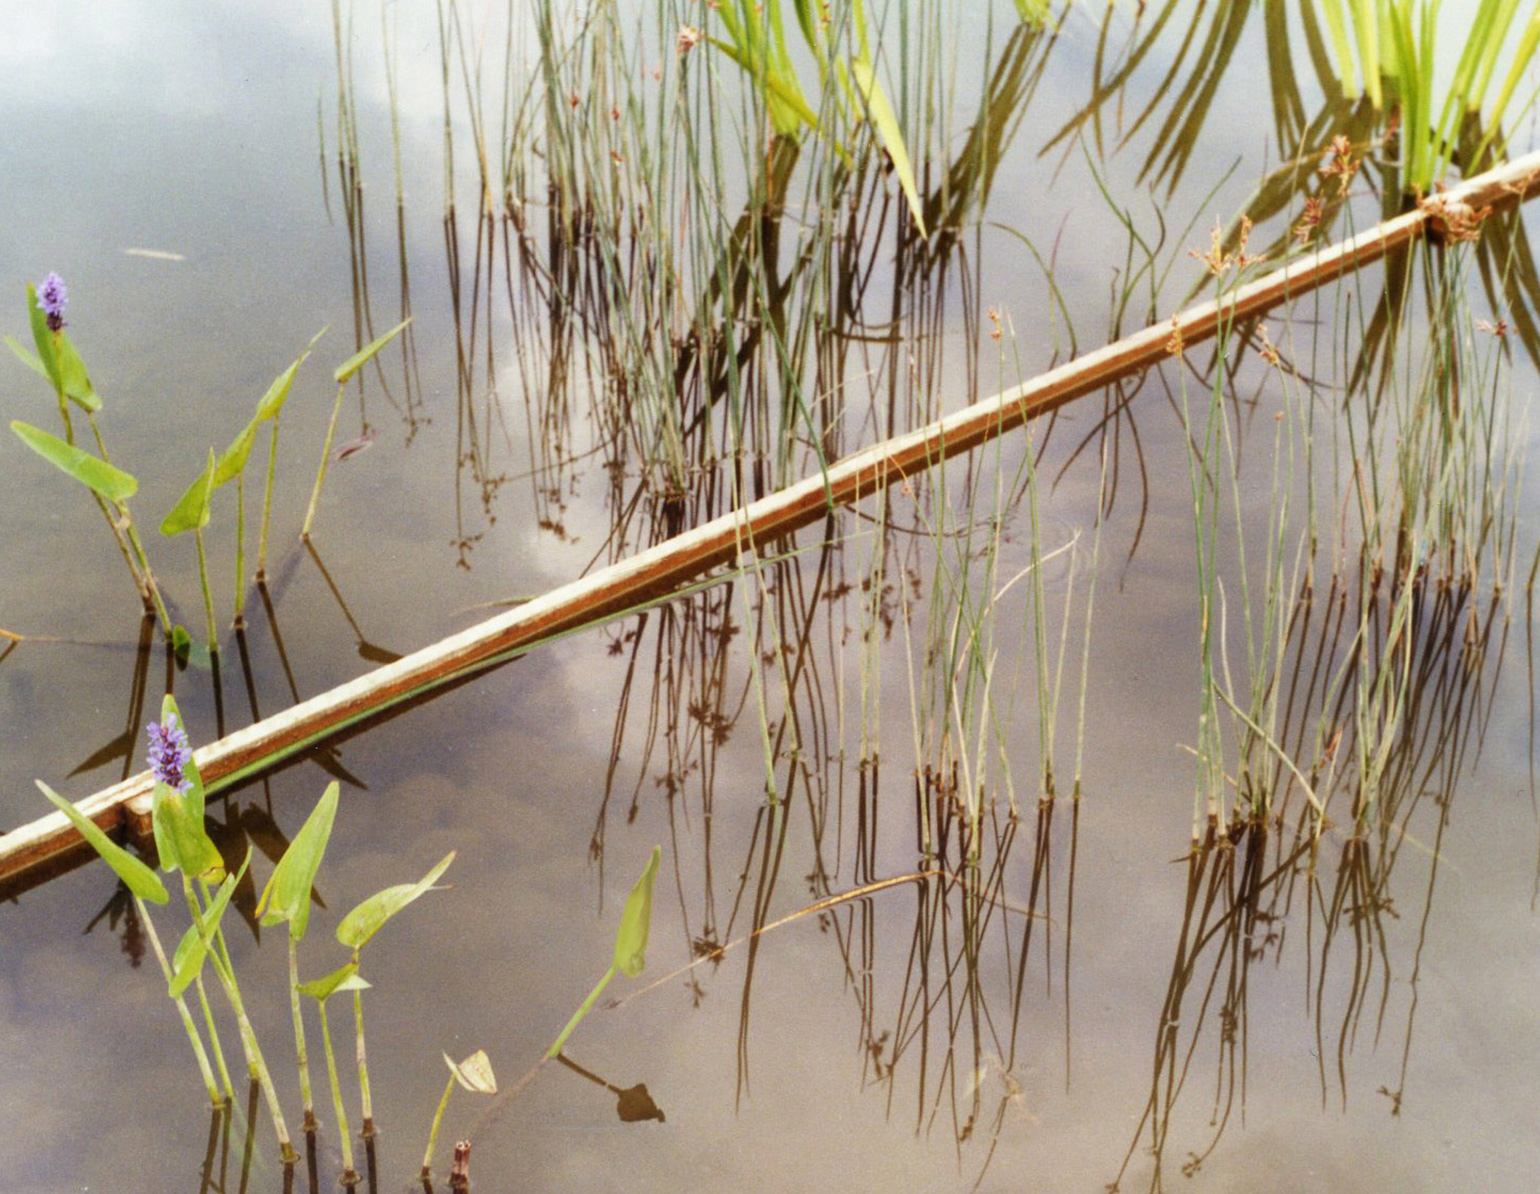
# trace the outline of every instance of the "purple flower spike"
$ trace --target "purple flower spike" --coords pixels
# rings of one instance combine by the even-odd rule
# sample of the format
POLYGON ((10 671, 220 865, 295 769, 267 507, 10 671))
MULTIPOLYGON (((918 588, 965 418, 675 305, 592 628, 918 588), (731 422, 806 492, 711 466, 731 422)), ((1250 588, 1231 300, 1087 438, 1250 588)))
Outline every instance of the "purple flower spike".
POLYGON ((168 714, 164 723, 151 723, 148 727, 149 745, 149 760, 156 780, 184 794, 191 787, 191 780, 185 776, 185 768, 192 756, 187 734, 179 723, 175 714, 168 714))
POLYGON ((65 285, 61 277, 55 272, 50 272, 37 289, 39 306, 44 311, 48 326, 54 332, 60 331, 65 325, 63 315, 68 299, 65 285))

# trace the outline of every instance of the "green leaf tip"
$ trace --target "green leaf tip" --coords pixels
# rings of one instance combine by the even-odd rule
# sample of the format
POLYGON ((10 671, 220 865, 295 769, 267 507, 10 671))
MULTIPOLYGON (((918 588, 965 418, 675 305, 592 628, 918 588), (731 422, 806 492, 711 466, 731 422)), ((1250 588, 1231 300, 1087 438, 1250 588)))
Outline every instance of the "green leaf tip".
POLYGON ((293 839, 274 871, 257 905, 256 913, 265 926, 287 921, 290 937, 296 941, 302 940, 306 931, 314 881, 332 829, 339 801, 339 784, 335 780, 328 786, 303 826, 293 839))
POLYGON ((338 991, 359 990, 368 989, 371 985, 357 974, 357 964, 351 961, 324 977, 298 984, 296 989, 303 995, 323 1001, 338 991))
POLYGON ((409 317, 376 339, 349 358, 334 371, 334 379, 340 384, 344 384, 349 380, 411 322, 413 317, 409 317))
POLYGON ((641 974, 645 967, 645 954, 649 938, 655 879, 661 858, 661 846, 654 846, 645 869, 629 893, 615 942, 613 964, 616 969, 632 978, 641 974))
POLYGON ((355 950, 361 949, 390 918, 431 889, 455 858, 456 853, 452 851, 416 883, 396 885, 385 889, 366 899, 346 915, 338 926, 336 934, 339 943, 355 950))

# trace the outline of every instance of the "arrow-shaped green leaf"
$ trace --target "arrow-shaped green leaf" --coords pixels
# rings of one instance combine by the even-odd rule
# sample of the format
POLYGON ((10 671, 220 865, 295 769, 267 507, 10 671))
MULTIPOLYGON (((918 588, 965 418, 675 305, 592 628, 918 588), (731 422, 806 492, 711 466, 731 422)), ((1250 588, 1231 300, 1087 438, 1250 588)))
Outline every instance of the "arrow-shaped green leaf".
POLYGON ((357 963, 349 962, 335 971, 321 978, 298 984, 296 989, 302 994, 323 1001, 336 991, 360 990, 367 989, 372 985, 357 975, 357 963))
POLYGON ((123 503, 137 491, 137 481, 133 476, 45 431, 20 421, 11 421, 11 428, 23 442, 44 459, 112 503, 123 503))
POLYGON ((335 370, 334 377, 339 384, 345 383, 353 376, 411 322, 411 317, 403 321, 349 358, 335 370))
POLYGON ((136 896, 157 904, 167 904, 169 897, 168 892, 153 869, 112 841, 96 824, 86 817, 69 801, 56 793, 40 779, 35 781, 42 792, 76 827, 82 836, 105 861, 136 896))
POLYGON ((249 865, 251 854, 249 848, 247 855, 237 873, 227 876, 209 904, 184 934, 174 955, 172 967, 173 973, 168 986, 168 994, 174 999, 183 993, 201 971, 207 956, 207 946, 217 931, 232 894, 249 865))
POLYGON ((359 949, 395 914, 427 892, 453 861, 456 854, 452 851, 417 883, 398 885, 383 890, 365 900, 347 914, 337 928, 336 935, 340 943, 355 950, 359 949))
POLYGON ((211 448, 204 469, 182 495, 160 524, 160 531, 163 535, 172 536, 191 530, 199 530, 210 522, 210 497, 215 484, 216 460, 211 448))
POLYGON ((643 873, 636 882, 628 896, 615 942, 613 965, 616 969, 633 978, 641 974, 645 966, 645 953, 649 939, 655 877, 661 859, 661 847, 655 846, 643 873))
POLYGON ((265 926, 287 921, 291 938, 296 941, 302 940, 307 928, 313 884, 332 829, 339 798, 339 784, 333 780, 328 786, 304 825, 290 844, 274 871, 255 910, 265 926))

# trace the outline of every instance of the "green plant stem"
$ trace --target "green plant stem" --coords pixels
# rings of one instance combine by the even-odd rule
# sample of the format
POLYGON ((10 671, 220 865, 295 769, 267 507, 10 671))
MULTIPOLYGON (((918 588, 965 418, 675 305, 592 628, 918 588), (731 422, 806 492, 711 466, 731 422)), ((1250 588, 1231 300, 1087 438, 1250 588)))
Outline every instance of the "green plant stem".
POLYGON ((133 524, 126 504, 119 504, 117 508, 124 531, 133 550, 152 600, 153 606, 161 625, 163 633, 169 637, 172 629, 171 619, 151 570, 145 550, 133 524))
MULTIPOLYGON (((356 1056, 361 1096, 361 1103, 363 1123, 361 1133, 365 1139, 372 1138, 376 1133, 372 1112, 372 1097, 369 1081, 362 1008, 362 991, 355 989, 353 993, 356 1033, 356 1056)), ((355 966, 357 962, 357 952, 355 951, 355 966)))
POLYGON ((201 1008, 210 1036, 216 1064, 224 1087, 232 1102, 234 1097, 233 1085, 218 1034, 211 1007, 201 975, 194 980, 201 1008))
POLYGON ((149 612, 155 612, 155 607, 150 588, 134 559, 128 543, 109 503, 98 494, 92 494, 103 515, 128 567, 145 610, 149 612))
POLYGON ((232 627, 239 629, 244 626, 244 596, 245 590, 244 567, 245 535, 244 490, 244 469, 237 477, 237 526, 235 582, 235 603, 232 627))
MULTIPOLYGON (((244 1007, 222 933, 216 930, 211 939, 207 932, 200 930, 204 945, 236 1018, 244 1051, 247 1058, 249 1075, 260 1084, 278 1135, 283 1163, 287 1166, 298 1160, 285 1122, 270 1073, 265 1063, 252 1025, 244 1007)), ((195 924, 202 924, 199 901, 194 892, 191 879, 183 874, 184 895, 195 924)))
POLYGON ((568 1022, 545 1055, 547 1059, 556 1057, 570 1035, 579 1023, 592 1009, 598 998, 617 972, 616 967, 612 964, 568 1022))
POLYGON ((297 940, 290 934, 288 945, 289 979, 289 992, 295 1032, 297 1061, 300 1087, 304 1110, 304 1120, 303 1129, 307 1136, 313 1134, 316 1129, 312 1088, 308 1063, 308 1050, 300 1000, 297 958, 297 940))
POLYGON ((350 1133, 340 1090, 340 1086, 333 1048, 330 1036, 325 999, 319 1001, 323 1041, 338 1127, 338 1131, 344 1164, 343 1182, 358 1181, 358 1176, 354 1167, 350 1133))
MULTIPOLYGON (((230 1086, 227 1073, 223 1074, 226 1094, 222 1096, 211 1067, 208 1056, 183 995, 177 995, 174 1000, 196 1057, 199 1068, 212 1104, 216 1108, 224 1106, 228 1097, 233 1099, 233 1091, 230 1086)), ((145 928, 164 978, 169 983, 172 977, 172 971, 167 957, 142 899, 135 895, 134 902, 140 922, 145 928)))
POLYGON ((265 485, 263 509, 259 539, 259 547, 256 578, 259 583, 265 579, 270 517, 275 483, 279 418, 276 414, 272 420, 272 428, 270 442, 270 452, 265 485))
MULTIPOLYGON (((133 578, 136 588, 147 611, 154 611, 154 606, 149 585, 132 555, 121 531, 109 508, 109 504, 99 495, 95 495, 98 506, 106 519, 133 578)), ((93 413, 87 411, 87 416, 101 459, 110 464, 111 460, 102 435, 93 413)), ((70 424, 66 414, 66 428, 70 424)), ((61 393, 61 405, 64 400, 61 393)))
POLYGON ((199 573, 206 613, 208 643, 211 654, 218 654, 217 634, 210 582, 208 575, 206 551, 201 528, 194 530, 199 566, 199 573))
POLYGON ((309 540, 310 530, 318 504, 331 452, 332 445, 346 386, 340 383, 338 390, 325 439, 317 476, 301 532, 301 539, 309 540))
POLYGON ((439 1102, 432 1122, 421 1173, 422 1178, 427 1179, 431 1176, 431 1164, 442 1119, 456 1081, 455 1077, 452 1073, 447 1083, 443 1094, 439 1102))

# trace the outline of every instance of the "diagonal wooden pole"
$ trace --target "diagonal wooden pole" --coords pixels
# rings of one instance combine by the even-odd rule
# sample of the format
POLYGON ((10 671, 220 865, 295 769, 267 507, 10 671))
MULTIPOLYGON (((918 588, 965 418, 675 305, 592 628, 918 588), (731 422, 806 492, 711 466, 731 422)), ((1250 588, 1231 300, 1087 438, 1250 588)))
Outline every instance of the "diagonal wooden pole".
MULTIPOLYGON (((1282 267, 1213 301, 1205 302, 945 418, 842 459, 819 474, 654 546, 201 748, 195 758, 209 791, 219 791, 385 709, 500 662, 521 648, 664 596, 702 573, 818 520, 835 506, 854 503, 946 458, 970 450, 1043 413, 1165 359, 1174 340, 1188 347, 1213 336, 1222 324, 1244 321, 1375 261, 1420 236, 1442 237, 1465 230, 1484 212, 1510 206, 1540 194, 1540 151, 1533 152, 1427 200, 1417 209, 1282 267)), ((61 857, 84 846, 65 816, 55 813, 0 836, 0 885, 13 885, 26 873, 56 866, 61 857)), ((146 771, 80 801, 76 807, 104 829, 147 838, 152 779, 146 771)))

